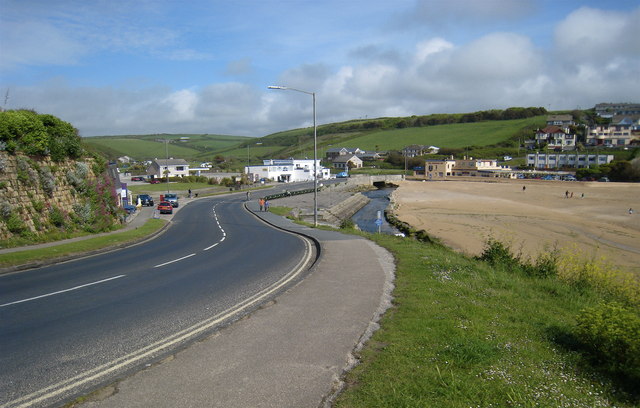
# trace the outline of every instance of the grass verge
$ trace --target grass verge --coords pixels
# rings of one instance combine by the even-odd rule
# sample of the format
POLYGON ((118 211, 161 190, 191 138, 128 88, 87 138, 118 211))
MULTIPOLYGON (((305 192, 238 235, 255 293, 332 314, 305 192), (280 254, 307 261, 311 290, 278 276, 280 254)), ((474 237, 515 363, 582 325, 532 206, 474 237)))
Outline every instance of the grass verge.
POLYGON ((382 318, 380 328, 359 355, 361 363, 346 376, 346 388, 337 399, 335 407, 627 407, 638 406, 638 390, 599 370, 580 349, 571 333, 575 333, 576 319, 584 309, 595 307, 607 298, 595 288, 547 276, 537 276, 463 256, 439 245, 381 235, 366 236, 392 252, 397 264, 393 306, 382 318))
POLYGON ((55 258, 63 257, 74 254, 88 252, 108 247, 135 241, 145 237, 157 231, 165 225, 167 221, 160 219, 150 219, 142 226, 136 229, 113 234, 108 234, 80 241, 74 242, 36 249, 27 249, 20 251, 3 254, 0 255, 0 267, 8 267, 55 258))

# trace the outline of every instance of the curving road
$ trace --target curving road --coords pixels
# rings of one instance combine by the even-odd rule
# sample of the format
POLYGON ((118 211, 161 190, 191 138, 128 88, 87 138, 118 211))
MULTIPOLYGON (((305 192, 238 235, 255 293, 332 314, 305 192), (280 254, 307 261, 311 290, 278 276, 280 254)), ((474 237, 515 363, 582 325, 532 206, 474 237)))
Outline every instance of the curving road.
POLYGON ((58 405, 140 367, 151 363, 255 309, 292 283, 313 259, 312 245, 306 239, 268 226, 246 211, 239 198, 225 198, 195 200, 177 213, 169 229, 153 240, 118 251, 0 277, 0 407, 43 406, 58 405))

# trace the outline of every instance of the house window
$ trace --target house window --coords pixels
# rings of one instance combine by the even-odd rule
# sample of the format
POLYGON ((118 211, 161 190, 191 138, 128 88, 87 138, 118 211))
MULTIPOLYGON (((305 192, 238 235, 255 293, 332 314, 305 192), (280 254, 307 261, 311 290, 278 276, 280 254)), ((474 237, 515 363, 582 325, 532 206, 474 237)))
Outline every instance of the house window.
POLYGON ((184 166, 176 166, 176 171, 184 171, 184 166))

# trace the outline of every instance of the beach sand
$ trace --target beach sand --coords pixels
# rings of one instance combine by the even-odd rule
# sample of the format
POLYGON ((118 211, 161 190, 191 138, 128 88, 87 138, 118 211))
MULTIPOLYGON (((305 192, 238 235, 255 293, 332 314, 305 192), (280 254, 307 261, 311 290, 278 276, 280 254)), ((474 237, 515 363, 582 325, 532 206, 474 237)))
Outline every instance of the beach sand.
POLYGON ((567 248, 581 253, 585 256, 603 256, 610 262, 640 274, 640 183, 567 182, 534 180, 496 180, 490 181, 404 181, 394 193, 395 211, 398 217, 418 229, 424 229, 433 237, 440 239, 443 244, 470 255, 480 255, 487 239, 492 238, 509 244, 514 252, 534 257, 546 250, 567 248), (629 214, 629 208, 634 208, 634 214, 629 214), (568 190, 569 198, 564 197, 568 190))

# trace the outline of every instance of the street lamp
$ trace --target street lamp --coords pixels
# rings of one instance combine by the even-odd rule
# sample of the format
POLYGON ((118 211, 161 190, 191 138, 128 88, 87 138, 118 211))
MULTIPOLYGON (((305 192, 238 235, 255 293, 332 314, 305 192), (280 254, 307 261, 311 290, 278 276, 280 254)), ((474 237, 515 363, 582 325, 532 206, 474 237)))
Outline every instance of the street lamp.
POLYGON ((313 105, 313 116, 314 138, 314 161, 313 165, 314 173, 313 177, 314 183, 314 226, 317 227, 318 223, 317 218, 318 218, 317 195, 318 182, 317 181, 317 137, 316 114, 316 96, 315 92, 311 92, 284 86, 268 86, 268 89, 285 90, 289 90, 298 92, 313 96, 312 97, 313 105))

